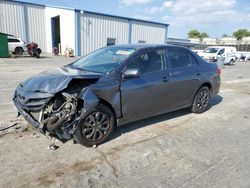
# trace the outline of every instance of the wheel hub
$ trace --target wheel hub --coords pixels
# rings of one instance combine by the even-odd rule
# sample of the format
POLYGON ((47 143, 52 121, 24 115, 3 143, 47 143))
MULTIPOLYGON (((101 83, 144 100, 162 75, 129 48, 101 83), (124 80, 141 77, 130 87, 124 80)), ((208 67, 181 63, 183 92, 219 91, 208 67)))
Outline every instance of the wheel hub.
POLYGON ((94 124, 94 128, 96 131, 100 130, 101 126, 102 125, 98 122, 94 124))

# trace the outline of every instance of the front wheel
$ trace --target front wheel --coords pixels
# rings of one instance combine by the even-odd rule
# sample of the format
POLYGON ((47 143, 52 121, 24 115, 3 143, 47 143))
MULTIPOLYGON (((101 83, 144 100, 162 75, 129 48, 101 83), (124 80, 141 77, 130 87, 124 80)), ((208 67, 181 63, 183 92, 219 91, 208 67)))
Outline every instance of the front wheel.
POLYGON ((209 102, 211 97, 210 95, 210 91, 208 87, 204 86, 200 88, 196 94, 195 99, 194 97, 193 103, 191 109, 192 112, 195 113, 202 113, 206 111, 208 107, 209 102))
POLYGON ((24 48, 18 47, 17 47, 14 52, 15 54, 19 55, 23 55, 24 50, 22 49, 24 48))
POLYGON ((80 121, 79 125, 76 130, 74 134, 74 138, 75 138, 77 142, 85 146, 90 147, 94 145, 98 145, 104 142, 113 131, 115 123, 115 118, 113 112, 106 106, 101 104, 97 106, 94 109, 89 112, 85 114, 84 118, 80 121))

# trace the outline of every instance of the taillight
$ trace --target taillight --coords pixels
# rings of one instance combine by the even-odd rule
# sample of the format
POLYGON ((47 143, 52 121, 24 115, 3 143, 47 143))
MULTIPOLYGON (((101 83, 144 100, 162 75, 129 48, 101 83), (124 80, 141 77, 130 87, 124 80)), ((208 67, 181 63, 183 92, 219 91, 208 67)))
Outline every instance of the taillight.
POLYGON ((221 75, 222 70, 221 69, 219 66, 217 70, 218 75, 221 75))

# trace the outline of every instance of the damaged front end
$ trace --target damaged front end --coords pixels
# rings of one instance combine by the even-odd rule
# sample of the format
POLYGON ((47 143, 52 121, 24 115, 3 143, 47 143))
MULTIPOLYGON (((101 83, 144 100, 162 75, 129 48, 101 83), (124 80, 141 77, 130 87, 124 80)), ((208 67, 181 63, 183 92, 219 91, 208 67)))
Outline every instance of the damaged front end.
POLYGON ((41 120, 39 129, 43 132, 47 132, 52 136, 56 137, 63 142, 72 138, 72 135, 75 129, 75 128, 78 124, 79 118, 82 108, 82 101, 78 99, 78 95, 76 94, 71 94, 63 92, 62 92, 53 97, 51 101, 46 105, 44 109, 41 110, 40 115, 41 120))
POLYGON ((88 81, 78 80, 78 83, 74 82, 70 83, 67 88, 59 92, 55 93, 51 93, 32 91, 25 91, 22 87, 22 85, 18 86, 13 97, 13 101, 19 112, 26 120, 30 124, 41 133, 51 137, 55 137, 61 141, 64 142, 71 139, 73 134, 79 123, 81 115, 93 106, 98 103, 98 99, 92 92, 88 87, 91 83, 97 82, 97 79, 93 79, 88 81), (85 100, 89 102, 84 103, 85 100), (79 86, 79 82, 82 83, 79 86))

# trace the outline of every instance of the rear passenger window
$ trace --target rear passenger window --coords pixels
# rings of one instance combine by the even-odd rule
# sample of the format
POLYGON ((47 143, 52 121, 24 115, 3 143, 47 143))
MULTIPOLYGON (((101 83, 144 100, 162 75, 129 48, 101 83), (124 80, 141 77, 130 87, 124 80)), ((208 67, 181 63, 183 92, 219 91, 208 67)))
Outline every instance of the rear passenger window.
POLYGON ((8 42, 10 43, 14 42, 14 39, 12 39, 8 38, 8 42))
POLYGON ((193 56, 188 51, 180 49, 169 49, 168 52, 168 57, 170 61, 170 64, 172 68, 180 68, 193 66, 197 65, 197 63, 193 56))
POLYGON ((8 42, 10 43, 21 42, 17 39, 14 39, 8 38, 8 42))

